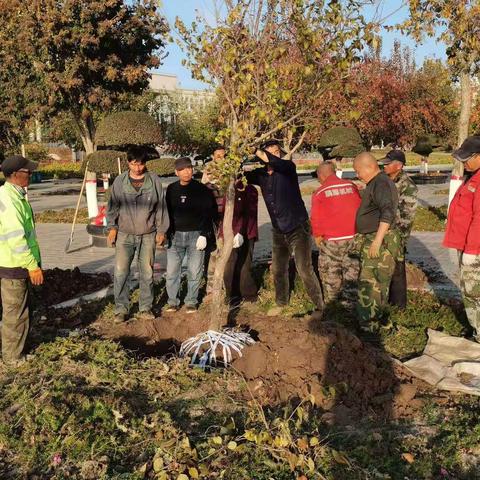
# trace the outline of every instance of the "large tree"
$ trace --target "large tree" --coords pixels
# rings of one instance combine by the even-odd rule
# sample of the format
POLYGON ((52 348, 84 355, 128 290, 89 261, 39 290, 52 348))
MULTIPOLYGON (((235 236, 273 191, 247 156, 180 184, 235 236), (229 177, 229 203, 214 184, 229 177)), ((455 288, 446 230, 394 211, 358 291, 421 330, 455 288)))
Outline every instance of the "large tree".
POLYGON ((363 2, 354 0, 326 3, 310 0, 230 0, 225 2, 224 14, 213 27, 201 18, 189 28, 177 19, 177 25, 183 46, 188 55, 188 63, 195 78, 205 81, 218 89, 221 100, 221 114, 227 126, 219 132, 218 139, 228 145, 228 153, 224 162, 216 163, 214 174, 218 183, 226 191, 226 206, 224 216, 224 239, 222 251, 214 273, 212 308, 210 329, 218 331, 226 319, 222 314, 223 292, 223 272, 232 250, 233 242, 232 222, 234 199, 234 185, 240 171, 242 161, 262 140, 274 136, 282 137, 289 151, 299 147, 304 138, 305 117, 312 114, 311 99, 332 87, 332 81, 338 77, 340 72, 346 72, 366 42, 372 41, 372 33, 360 13, 363 2))
POLYGON ((450 68, 440 61, 427 59, 419 69, 414 63, 409 48, 402 48, 397 42, 389 57, 383 59, 379 49, 369 52, 358 62, 353 65, 349 74, 343 81, 341 89, 333 89, 322 97, 318 96, 313 99, 316 115, 312 120, 308 141, 314 145, 322 133, 332 125, 346 125, 355 126, 359 131, 366 146, 394 143, 406 147, 412 146, 420 134, 431 133, 448 140, 455 125, 458 114, 456 98, 456 89, 452 83, 450 68))
MULTIPOLYGON (((460 145, 469 133, 472 104, 472 75, 478 73, 480 66, 480 2, 476 0, 409 0, 410 18, 400 27, 414 35, 417 40, 421 40, 425 35, 437 38, 446 44, 448 60, 460 84, 461 91, 460 110, 457 135, 457 145, 460 145)), ((463 163, 454 161, 453 177, 461 177, 463 173, 463 163)), ((450 199, 461 182, 457 180, 451 183, 450 199)))
POLYGON ((85 150, 89 153, 95 150, 94 137, 95 132, 94 111, 109 111, 129 93, 141 93, 148 85, 149 76, 148 69, 159 66, 168 26, 159 12, 158 2, 151 0, 29 0, 0 0, 0 62, 2 66, 0 77, 0 108, 4 109, 3 94, 11 99, 6 114, 18 120, 20 111, 23 119, 30 118, 44 119, 59 112, 65 112, 72 116, 79 130, 85 150))

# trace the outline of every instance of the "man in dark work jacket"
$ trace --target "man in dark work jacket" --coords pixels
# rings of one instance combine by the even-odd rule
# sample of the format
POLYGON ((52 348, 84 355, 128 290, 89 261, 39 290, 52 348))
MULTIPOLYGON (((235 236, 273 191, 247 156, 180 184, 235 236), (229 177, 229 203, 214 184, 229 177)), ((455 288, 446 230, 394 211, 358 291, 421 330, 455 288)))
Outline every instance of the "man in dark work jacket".
POLYGON ((355 158, 353 166, 359 178, 367 185, 362 196, 362 201, 356 216, 356 230, 360 236, 361 244, 361 269, 360 273, 357 311, 361 330, 371 330, 375 326, 370 322, 379 316, 381 310, 388 302, 389 287, 395 267, 395 263, 400 253, 400 238, 399 233, 395 228, 395 221, 398 204, 398 194, 395 185, 389 177, 381 171, 375 158, 369 152, 364 152, 355 158))
POLYGON ((316 315, 320 316, 323 309, 323 299, 319 283, 313 269, 312 259, 311 229, 308 214, 301 196, 295 164, 291 161, 282 159, 282 154, 279 143, 273 139, 263 144, 261 149, 256 152, 257 157, 265 166, 246 173, 247 181, 260 186, 272 224, 272 271, 275 293, 276 307, 269 310, 268 315, 274 316, 280 314, 284 306, 288 305, 289 297, 289 277, 288 273, 290 256, 293 255, 297 271, 303 282, 306 290, 317 310, 316 315))

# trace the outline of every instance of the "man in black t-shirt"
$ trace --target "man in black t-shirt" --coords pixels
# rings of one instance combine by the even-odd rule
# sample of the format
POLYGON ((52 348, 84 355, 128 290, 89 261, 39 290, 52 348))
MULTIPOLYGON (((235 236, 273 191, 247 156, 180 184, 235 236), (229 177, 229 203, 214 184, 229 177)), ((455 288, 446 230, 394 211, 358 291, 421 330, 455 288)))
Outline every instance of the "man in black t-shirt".
POLYGON ((395 219, 398 206, 398 194, 395 185, 385 173, 381 172, 376 159, 369 152, 364 152, 355 158, 353 166, 360 180, 366 183, 366 187, 363 192, 361 204, 356 215, 356 229, 361 239, 361 267, 359 281, 359 294, 357 309, 361 330, 373 330, 371 320, 378 319, 382 309, 388 302, 389 287, 394 270, 396 261, 400 252, 400 240, 398 232, 395 228, 395 219))
POLYGON ((193 179, 193 169, 189 157, 183 157, 176 160, 175 165, 175 173, 179 177, 178 181, 168 186, 166 194, 166 200, 170 221, 168 237, 166 287, 168 296, 168 305, 166 311, 171 312, 178 310, 180 302, 178 295, 181 278, 181 268, 185 255, 188 259, 187 279, 188 283, 187 294, 185 298, 186 312, 191 313, 195 312, 197 308, 199 289, 204 268, 204 257, 207 244, 207 236, 211 233, 216 212, 216 204, 212 192, 204 185, 193 179))

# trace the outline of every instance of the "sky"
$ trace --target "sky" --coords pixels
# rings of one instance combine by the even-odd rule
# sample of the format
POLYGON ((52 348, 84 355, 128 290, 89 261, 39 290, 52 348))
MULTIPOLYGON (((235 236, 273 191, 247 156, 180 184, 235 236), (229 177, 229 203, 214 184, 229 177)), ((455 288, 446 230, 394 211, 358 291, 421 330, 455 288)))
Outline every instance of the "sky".
MULTIPOLYGON (((197 12, 212 22, 214 18, 213 0, 162 0, 162 11, 173 29, 175 18, 180 17, 187 26, 195 19, 197 12)), ((412 39, 403 36, 398 32, 388 32, 383 30, 382 34, 383 44, 383 54, 388 55, 392 48, 395 39, 399 39, 403 45, 412 48, 417 63, 421 64, 426 57, 445 59, 445 46, 434 39, 429 38, 422 44, 418 45, 412 39)), ((180 63, 185 56, 177 44, 169 44, 167 48, 168 55, 164 60, 162 66, 155 71, 162 73, 177 75, 182 88, 202 89, 208 86, 191 78, 190 71, 180 63)), ((393 25, 401 22, 407 18, 408 12, 407 7, 399 8, 402 2, 398 0, 382 0, 380 11, 370 8, 366 12, 367 17, 377 12, 376 18, 389 18, 385 21, 385 25, 393 25)))

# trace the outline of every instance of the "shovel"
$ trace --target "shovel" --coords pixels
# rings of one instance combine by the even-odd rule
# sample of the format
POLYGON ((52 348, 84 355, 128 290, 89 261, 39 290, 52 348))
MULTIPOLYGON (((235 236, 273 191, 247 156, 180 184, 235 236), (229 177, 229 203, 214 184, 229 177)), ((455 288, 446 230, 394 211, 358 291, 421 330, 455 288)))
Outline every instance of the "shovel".
POLYGON ((69 250, 73 241, 75 224, 78 214, 81 201, 84 189, 86 183, 86 179, 88 168, 88 162, 85 168, 85 172, 81 188, 77 203, 75 212, 72 225, 70 236, 65 247, 65 253, 69 253, 69 250))

